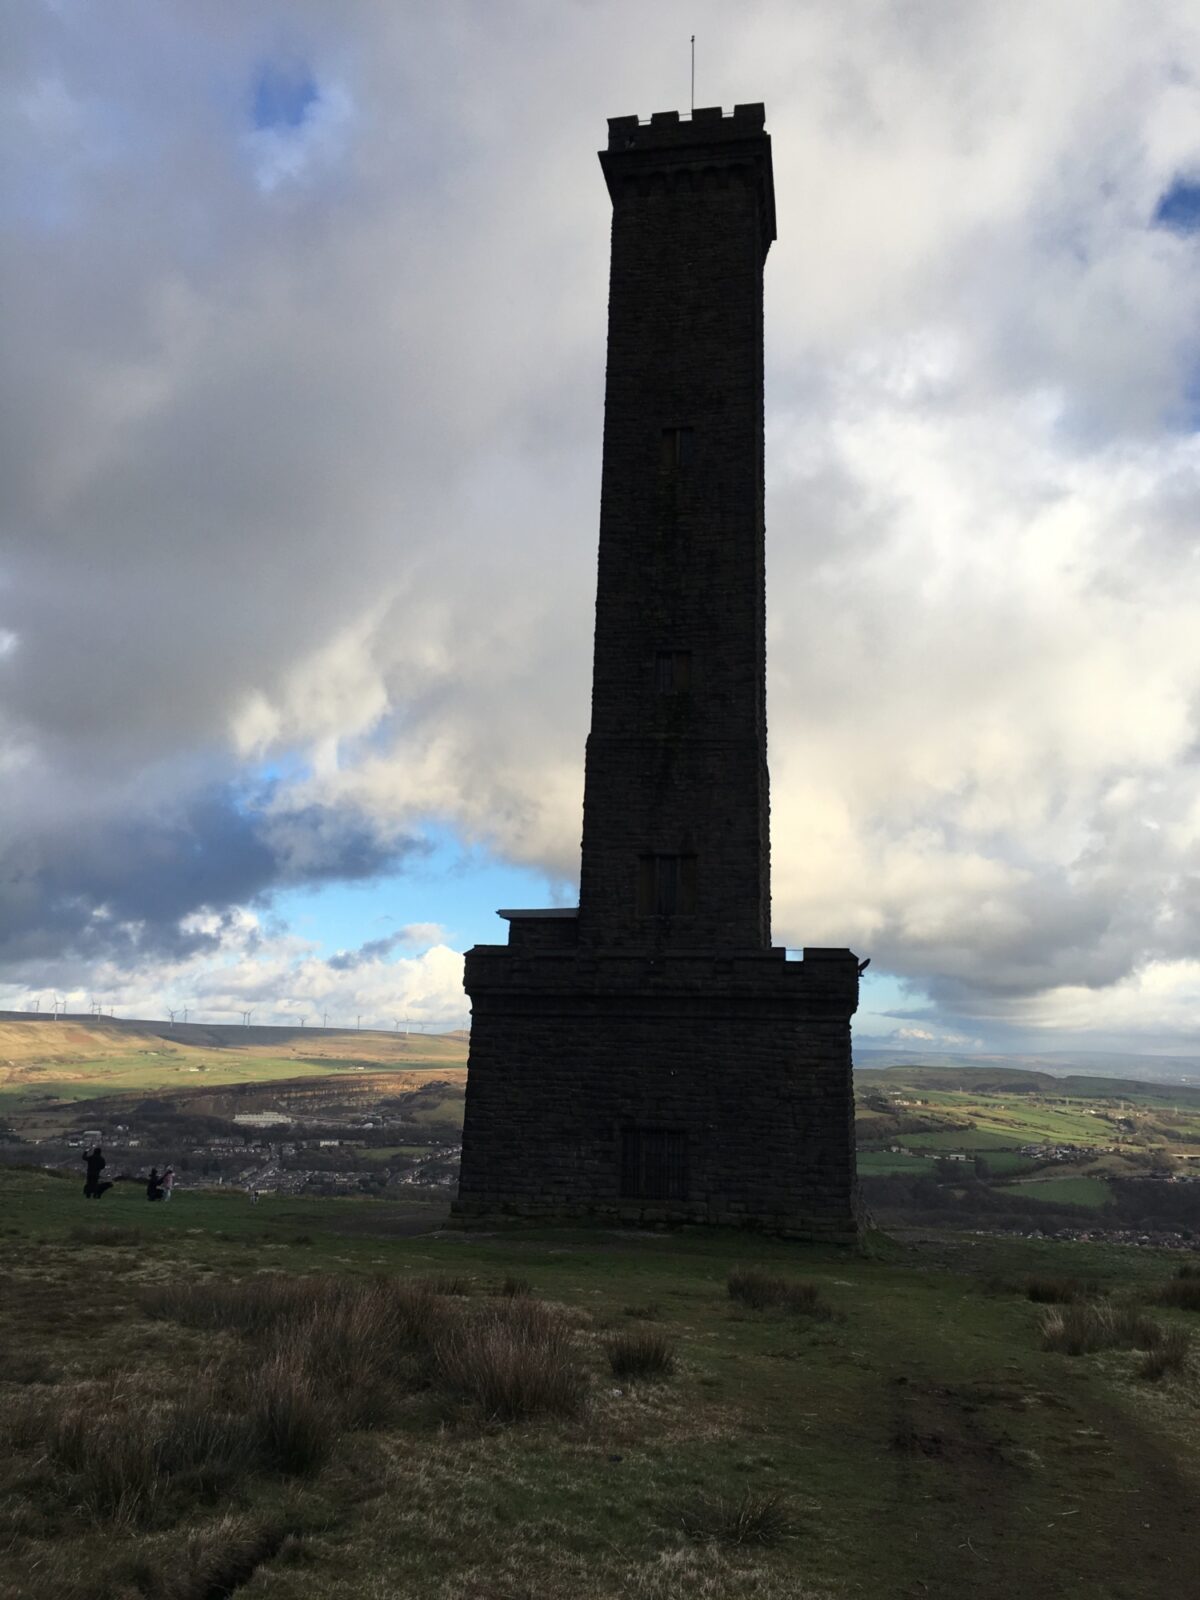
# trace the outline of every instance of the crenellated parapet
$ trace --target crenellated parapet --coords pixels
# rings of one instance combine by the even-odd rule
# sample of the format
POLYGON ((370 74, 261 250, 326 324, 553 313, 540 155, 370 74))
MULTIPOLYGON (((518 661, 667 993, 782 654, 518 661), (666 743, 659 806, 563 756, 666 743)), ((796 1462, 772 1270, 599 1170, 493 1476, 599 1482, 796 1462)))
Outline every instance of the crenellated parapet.
POLYGON ((677 111, 655 112, 647 122, 634 115, 610 118, 608 146, 599 156, 614 205, 678 189, 693 191, 716 190, 738 184, 757 189, 763 257, 777 234, 770 138, 765 132, 765 108, 761 102, 737 105, 729 115, 720 107, 698 108, 687 118, 677 111))

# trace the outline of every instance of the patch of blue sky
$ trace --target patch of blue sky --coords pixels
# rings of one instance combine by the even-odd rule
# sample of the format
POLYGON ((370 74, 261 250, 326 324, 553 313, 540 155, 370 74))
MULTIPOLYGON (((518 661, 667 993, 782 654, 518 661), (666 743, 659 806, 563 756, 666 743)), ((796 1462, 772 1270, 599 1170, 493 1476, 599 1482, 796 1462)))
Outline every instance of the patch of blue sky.
POLYGON ((304 123, 320 97, 316 81, 307 68, 286 68, 273 64, 266 64, 259 69, 253 84, 252 115, 254 124, 257 129, 297 129, 304 123))
POLYGON ((458 951, 477 943, 506 943, 507 925, 496 916, 497 909, 572 903, 572 886, 551 883, 543 873, 506 862, 482 850, 464 845, 452 830, 434 824, 421 830, 431 848, 402 872, 358 882, 285 891, 272 897, 271 921, 285 923, 292 933, 315 942, 322 957, 357 948, 369 941, 383 938, 411 924, 438 924, 444 931, 444 942, 458 951))
POLYGON ((278 753, 269 760, 261 762, 246 773, 242 781, 243 789, 250 794, 260 794, 282 784, 295 784, 310 776, 312 770, 310 760, 306 753, 285 751, 278 753))
POLYGON ((1153 218, 1154 224, 1180 234, 1186 234, 1200 231, 1200 181, 1178 176, 1161 196, 1156 206, 1153 218))

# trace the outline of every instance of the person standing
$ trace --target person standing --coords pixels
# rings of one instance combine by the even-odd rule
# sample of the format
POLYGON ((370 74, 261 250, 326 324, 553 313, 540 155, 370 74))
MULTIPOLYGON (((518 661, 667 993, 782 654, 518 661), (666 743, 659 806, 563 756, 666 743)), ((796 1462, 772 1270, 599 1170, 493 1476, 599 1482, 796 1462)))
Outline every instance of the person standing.
POLYGON ((164 1200, 168 1202, 171 1200, 175 1183, 175 1170, 172 1166, 165 1169, 162 1179, 163 1196, 164 1200))
POLYGON ((83 1159, 86 1164, 86 1175, 83 1193, 86 1198, 100 1198, 112 1185, 107 1182, 101 1182, 100 1175, 107 1164, 99 1144, 90 1152, 84 1152, 83 1159))
POLYGON ((164 1193, 157 1167, 152 1167, 146 1187, 146 1196, 149 1201, 162 1201, 164 1193))

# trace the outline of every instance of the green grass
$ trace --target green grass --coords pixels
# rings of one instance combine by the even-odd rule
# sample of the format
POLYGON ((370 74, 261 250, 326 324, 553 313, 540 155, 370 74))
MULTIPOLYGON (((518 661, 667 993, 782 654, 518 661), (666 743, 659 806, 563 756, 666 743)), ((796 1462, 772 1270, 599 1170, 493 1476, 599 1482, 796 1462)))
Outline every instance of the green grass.
POLYGON ((1114 1302, 1153 1302, 1179 1259, 1151 1251, 922 1232, 920 1244, 876 1240, 868 1256, 702 1229, 660 1233, 538 1229, 463 1235, 443 1231, 440 1208, 345 1199, 248 1202, 228 1193, 187 1193, 165 1208, 122 1186, 88 1209, 74 1182, 0 1171, 0 1346, 23 1357, 0 1374, 0 1546, 5 1552, 0 1600, 41 1591, 68 1600, 227 1593, 236 1573, 238 1600, 343 1600, 400 1595, 437 1600, 709 1597, 713 1600, 847 1600, 856 1593, 1047 1600, 1066 1594, 1160 1600, 1192 1566, 1193 1484, 1200 1468, 1192 1369, 1139 1377, 1140 1350, 1069 1356, 1041 1349, 1042 1307, 1024 1293, 1030 1276, 1091 1280, 1114 1302), (376 1397, 355 1416, 338 1365, 354 1295, 303 1287, 226 1295, 234 1325, 209 1325, 205 1283, 259 1283, 273 1276, 364 1284, 454 1280, 449 1315, 480 1337, 431 1365, 374 1310, 352 1328, 376 1397), (280 1328, 319 1295, 331 1296, 306 1338, 326 1337, 325 1391, 290 1390, 269 1357, 280 1328), (550 1409, 516 1422, 532 1381, 510 1364, 528 1338, 505 1339, 515 1316, 583 1375, 550 1409), (629 1308, 650 1308, 675 1369, 659 1383, 614 1379, 610 1352, 630 1328, 629 1308), (826 1318, 754 1309, 727 1293, 734 1268, 816 1287, 826 1318), (53 1420, 111 1415, 180 1463, 169 1483, 121 1509, 121 1472, 136 1486, 145 1451, 125 1452, 118 1431, 53 1420), (76 1468, 108 1445, 106 1498, 88 1508, 76 1468), (274 1373, 241 1430, 241 1374, 274 1373), (102 1221, 128 1235, 99 1247, 72 1238, 70 1230, 102 1221), (333 1408, 326 1433, 305 1432, 315 1402, 333 1408), (533 1297, 499 1295, 506 1278, 532 1283, 533 1297), (68 1465, 48 1470, 47 1438, 68 1465), (1128 1515, 1135 1492, 1154 1514, 1128 1515))
POLYGON ((919 1156, 885 1151, 859 1152, 857 1159, 858 1172, 863 1175, 884 1174, 912 1171, 932 1171, 931 1163, 919 1156))
POLYGON ((222 1055, 184 1062, 178 1057, 108 1056, 66 1064, 54 1062, 35 1074, 26 1070, 19 1082, 0 1088, 0 1109, 19 1109, 34 1101, 81 1102, 124 1093, 151 1093, 168 1088, 221 1087, 248 1082, 270 1084, 290 1079, 330 1077, 332 1068, 289 1058, 253 1057, 222 1055))
POLYGON ((963 1128, 901 1135, 894 1141, 910 1150, 928 1150, 936 1152, 944 1152, 953 1150, 978 1152, 987 1155, 993 1149, 1011 1148, 1015 1144, 1027 1142, 984 1129, 967 1129, 963 1128))
POLYGON ((986 1150, 981 1152, 993 1176, 1005 1176, 1025 1172, 1032 1170, 1036 1163, 1029 1158, 1022 1156, 1017 1152, 1002 1150, 986 1150))
POLYGON ((383 1164, 396 1157, 420 1158, 430 1154, 429 1146, 411 1145, 371 1146, 357 1152, 357 1157, 368 1164, 383 1164))
POLYGON ((1066 1203, 1100 1208, 1109 1203, 1112 1197, 1108 1185, 1101 1179, 1086 1177, 1063 1177, 1021 1181, 1006 1186, 1029 1196, 1049 1202, 1066 1203))

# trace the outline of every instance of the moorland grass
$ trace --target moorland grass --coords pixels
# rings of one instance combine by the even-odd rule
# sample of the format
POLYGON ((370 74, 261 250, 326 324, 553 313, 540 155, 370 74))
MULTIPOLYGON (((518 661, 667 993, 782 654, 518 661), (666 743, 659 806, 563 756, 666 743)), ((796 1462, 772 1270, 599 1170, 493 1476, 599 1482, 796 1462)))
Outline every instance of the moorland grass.
POLYGON ((727 1278, 727 1291, 729 1298, 754 1310, 783 1310, 790 1313, 811 1316, 829 1316, 829 1309, 823 1302, 817 1285, 811 1282, 791 1280, 754 1268, 735 1267, 727 1278))
POLYGON ((139 1246, 144 1242, 143 1230, 134 1226, 123 1226, 119 1224, 101 1222, 92 1224, 84 1223, 76 1225, 69 1230, 68 1237, 72 1243, 88 1246, 107 1247, 139 1246))
POLYGON ((1030 1301, 1043 1304, 1072 1304, 1096 1298, 1100 1295, 1100 1286, 1094 1281, 1064 1277, 1032 1276, 1025 1281, 1025 1292, 1030 1301))
POLYGON ((680 1523, 685 1533, 694 1540, 711 1540, 728 1545, 746 1545, 775 1546, 792 1537, 797 1532, 797 1524, 789 1502, 782 1493, 774 1491, 757 1491, 747 1488, 740 1495, 704 1494, 695 1497, 682 1511, 680 1523))
POLYGON ((660 1331, 648 1328, 625 1331, 612 1336, 604 1343, 611 1372, 616 1377, 627 1379, 652 1379, 669 1377, 675 1372, 677 1363, 677 1349, 675 1341, 660 1331))
POLYGON ((1162 1326, 1133 1306, 1097 1305, 1077 1302, 1063 1305, 1045 1314, 1041 1323, 1042 1349, 1077 1356, 1115 1348, 1154 1350, 1163 1343, 1164 1333, 1162 1326))
POLYGON ((1129 1381, 1142 1357, 1063 1366, 1037 1351, 1039 1310, 1022 1302, 1029 1277, 1096 1279, 1115 1300, 1151 1299, 1176 1263, 1161 1252, 952 1234, 941 1229, 867 1256, 756 1239, 753 1269, 788 1283, 813 1282, 837 1320, 750 1310, 727 1290, 744 1234, 621 1235, 609 1230, 533 1230, 493 1235, 396 1237, 388 1202, 285 1200, 252 1209, 232 1195, 189 1195, 187 1217, 143 1216, 134 1196, 116 1206, 140 1221, 153 1248, 93 1256, 66 1236, 83 1208, 72 1188, 31 1173, 0 1187, 13 1236, 0 1229, 0 1338, 41 1353, 60 1376, 55 1386, 0 1381, 0 1600, 183 1600, 263 1592, 278 1600, 335 1600, 405 1594, 417 1599, 670 1600, 683 1593, 723 1600, 821 1600, 856 1589, 954 1600, 966 1580, 945 1552, 963 1549, 996 1593, 1057 1594, 1067 1560, 1083 1593, 1120 1585, 1129 1600, 1158 1600, 1192 1558, 1189 1484, 1200 1450, 1190 1428, 1191 1367, 1168 1369, 1152 1396, 1129 1381), (565 1414, 528 1407, 529 1379, 513 1384, 507 1345, 479 1339, 466 1376, 441 1355, 499 1319, 526 1344, 525 1306, 554 1315, 574 1395, 565 1414), (613 1385, 605 1335, 639 1329, 649 1308, 682 1357, 670 1383, 613 1385), (63 1427, 55 1457, 46 1450, 54 1419, 78 1409, 98 1420, 93 1454, 127 1427, 144 1446, 90 1511, 79 1480, 94 1455, 63 1427), (279 1286, 298 1230, 313 1238, 300 1291, 279 1286), (802 1516, 802 1541, 769 1523, 755 1507, 773 1496, 802 1516), (899 1459, 887 1446, 903 1420, 940 1448, 899 1459), (1055 1505, 1079 1507, 1070 1523, 1021 1511, 1052 1483, 1055 1505), (1125 1516, 1131 1487, 1158 1496, 1153 1528, 1125 1516), (310 1458, 303 1431, 310 1399, 331 1413, 310 1458), (147 1454, 168 1464, 138 1506, 131 1495, 147 1454), (1095 1474, 1093 1429, 1124 1464, 1118 1477, 1095 1474), (506 1275, 537 1283, 537 1298, 495 1293, 506 1275), (418 1282, 441 1274, 469 1292, 440 1296, 418 1282), (1010 1286, 1004 1297, 971 1292, 992 1277, 1010 1286))
POLYGON ((1152 1381, 1157 1381, 1169 1373, 1180 1373, 1187 1367, 1190 1355, 1191 1341, 1187 1328, 1177 1325, 1172 1325, 1164 1329, 1160 1343, 1146 1354, 1138 1370, 1139 1376, 1152 1381))
POLYGON ((446 1321, 426 1350, 428 1369, 435 1384, 445 1393, 466 1403, 488 1422, 514 1423, 544 1416, 569 1418, 581 1415, 587 1401, 588 1377, 574 1348, 572 1329, 561 1313, 529 1297, 519 1296, 494 1300, 446 1321))
POLYGON ((1157 1299, 1160 1304, 1177 1309, 1189 1311, 1200 1311, 1200 1276, 1189 1276, 1178 1276, 1167 1283, 1159 1292, 1157 1299))

